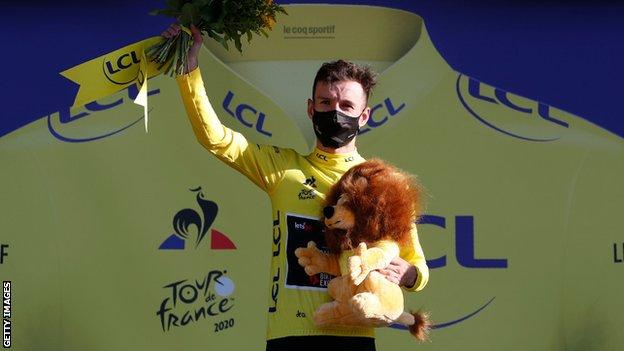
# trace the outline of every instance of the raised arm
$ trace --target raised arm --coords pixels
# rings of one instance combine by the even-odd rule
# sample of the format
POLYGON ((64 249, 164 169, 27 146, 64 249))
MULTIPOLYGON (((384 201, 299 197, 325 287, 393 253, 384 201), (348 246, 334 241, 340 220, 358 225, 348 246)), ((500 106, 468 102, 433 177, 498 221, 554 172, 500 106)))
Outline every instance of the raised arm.
MULTIPOLYGON (((294 151, 289 149, 282 149, 268 145, 250 144, 243 135, 228 128, 221 123, 207 96, 197 60, 202 43, 201 33, 196 28, 191 27, 194 42, 188 56, 188 71, 176 77, 186 112, 197 140, 210 152, 221 160, 246 176, 259 187, 268 192, 280 181, 283 176, 288 163, 294 155, 294 151)), ((178 25, 173 24, 161 35, 167 38, 177 34, 180 30, 178 25)))

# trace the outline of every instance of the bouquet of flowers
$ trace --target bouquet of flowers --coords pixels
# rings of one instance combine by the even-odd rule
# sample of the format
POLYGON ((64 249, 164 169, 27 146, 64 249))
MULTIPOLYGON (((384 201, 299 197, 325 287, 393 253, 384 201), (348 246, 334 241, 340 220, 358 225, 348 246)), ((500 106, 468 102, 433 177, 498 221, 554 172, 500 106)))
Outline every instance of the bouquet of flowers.
POLYGON ((146 54, 149 60, 159 64, 159 70, 166 64, 165 73, 171 75, 182 74, 187 60, 188 52, 193 42, 193 38, 189 29, 192 24, 202 32, 222 44, 227 51, 229 46, 227 42, 233 41, 238 51, 242 52, 241 39, 245 34, 249 43, 253 33, 261 34, 268 38, 267 30, 271 30, 275 22, 275 17, 278 12, 286 14, 285 10, 271 0, 168 0, 166 4, 167 8, 154 10, 150 14, 174 17, 180 23, 182 30, 178 36, 163 40, 147 49, 146 54))

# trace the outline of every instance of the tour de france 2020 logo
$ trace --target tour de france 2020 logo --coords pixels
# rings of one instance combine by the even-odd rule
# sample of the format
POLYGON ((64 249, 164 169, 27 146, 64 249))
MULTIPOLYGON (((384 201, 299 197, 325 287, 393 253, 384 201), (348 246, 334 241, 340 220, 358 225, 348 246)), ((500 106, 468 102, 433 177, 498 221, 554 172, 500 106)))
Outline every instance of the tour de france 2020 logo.
MULTIPOLYGON (((186 208, 178 211, 174 216, 172 225, 174 233, 169 235, 159 246, 159 250, 184 250, 187 246, 187 241, 192 241, 191 246, 197 249, 203 240, 218 214, 218 206, 216 202, 205 199, 201 186, 190 190, 190 191, 196 193, 195 198, 197 205, 199 206, 200 212, 190 208, 186 208), (196 229, 193 232, 192 228, 196 229)), ((226 235, 215 229, 211 229, 210 249, 215 250, 224 250, 237 249, 232 240, 226 235)))
POLYGON ((211 270, 204 276, 198 278, 177 280, 163 286, 166 292, 165 297, 161 302, 156 314, 159 319, 163 332, 169 331, 173 328, 182 327, 210 318, 214 321, 214 333, 234 327, 234 318, 227 318, 223 316, 234 307, 234 299, 233 295, 235 288, 234 282, 227 275, 227 270, 211 270))
MULTIPOLYGON (((156 312, 163 332, 193 324, 210 318, 214 324, 214 332, 219 332, 226 329, 234 327, 234 318, 227 318, 225 314, 233 308, 235 299, 233 295, 235 288, 234 282, 228 275, 227 269, 220 268, 211 270, 203 276, 190 278, 177 279, 163 285, 165 296, 162 300, 156 312)), ((187 208, 178 211, 173 218, 173 233, 166 237, 160 245, 158 250, 183 250, 189 248, 197 249, 202 246, 205 238, 218 213, 218 206, 216 202, 206 199, 200 187, 189 189, 195 196, 195 201, 199 210, 187 208)), ((228 236, 212 228, 210 238, 210 250, 236 250, 236 245, 228 236)))
MULTIPOLYGON (((475 254, 476 250, 475 246, 477 241, 475 235, 474 224, 475 220, 473 216, 465 215, 457 215, 455 218, 455 258, 458 264, 465 269, 478 270, 482 272, 493 269, 508 269, 508 260, 505 258, 477 258, 475 254)), ((474 306, 462 306, 462 310, 470 312, 462 312, 457 316, 444 321, 439 321, 430 328, 435 329, 439 329, 453 326, 463 322, 475 316, 484 310, 494 302, 496 296, 484 296, 482 301, 476 302, 474 306)), ((446 221, 446 217, 434 215, 423 215, 418 222, 419 226, 429 225, 444 229, 447 227, 446 221)), ((427 259, 427 265, 430 270, 442 268, 447 266, 447 255, 427 259)), ((401 325, 395 324, 390 328, 399 329, 406 329, 406 327, 401 325)))
POLYGON ((463 106, 477 121, 491 129, 507 136, 526 141, 537 142, 551 142, 560 139, 570 127, 569 123, 564 119, 564 113, 555 112, 553 108, 545 103, 533 101, 484 84, 474 78, 459 74, 456 83, 456 91, 458 98, 463 106))

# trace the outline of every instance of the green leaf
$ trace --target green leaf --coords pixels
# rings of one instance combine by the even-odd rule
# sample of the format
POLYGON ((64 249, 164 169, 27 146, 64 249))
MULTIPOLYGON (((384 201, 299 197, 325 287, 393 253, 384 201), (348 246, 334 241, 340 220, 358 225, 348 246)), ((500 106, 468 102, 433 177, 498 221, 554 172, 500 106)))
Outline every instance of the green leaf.
POLYGON ((217 35, 211 28, 207 28, 207 32, 206 30, 208 36, 214 39, 218 38, 217 37, 217 35))
POLYGON ((220 36, 215 33, 214 36, 210 36, 219 43, 225 48, 228 49, 227 43, 225 39, 224 38, 220 36))
POLYGON ((225 30, 225 27, 222 22, 215 22, 210 26, 215 32, 223 34, 225 30))
POLYGON ((202 11, 201 15, 200 15, 202 20, 207 23, 211 23, 215 21, 217 18, 217 17, 213 12, 209 11, 202 11))
MULTIPOLYGON (((153 15, 163 15, 177 18, 181 24, 188 27, 192 24, 221 44, 225 49, 229 50, 228 42, 233 41, 238 51, 242 51, 242 37, 246 36, 248 44, 252 39, 254 33, 268 38, 269 28, 265 27, 268 19, 275 20, 277 14, 287 14, 284 8, 277 4, 266 0, 165 0, 167 8, 150 12, 153 15)), ((169 45, 157 50, 149 50, 161 60, 169 51, 177 51, 169 45)), ((176 56, 175 66, 179 66, 177 61, 181 58, 176 56)))
POLYGON ((228 44, 227 43, 227 39, 225 37, 217 36, 215 39, 227 50, 229 50, 228 44))
POLYGON ((177 10, 169 9, 165 9, 161 10, 157 9, 150 12, 151 15, 162 15, 172 17, 177 17, 179 16, 179 12, 177 10))
POLYGON ((201 9, 206 6, 210 3, 210 0, 193 0, 192 3, 199 9, 201 9))
POLYGON ((166 3, 169 8, 180 10, 183 4, 183 0, 167 0, 166 3))
POLYGON ((199 12, 197 8, 195 7, 193 3, 188 3, 184 4, 181 11, 182 15, 181 20, 182 24, 188 27, 192 24, 197 23, 199 20, 199 12))
POLYGON ((235 46, 238 51, 242 53, 242 44, 240 38, 240 36, 238 36, 234 38, 234 40, 235 46))

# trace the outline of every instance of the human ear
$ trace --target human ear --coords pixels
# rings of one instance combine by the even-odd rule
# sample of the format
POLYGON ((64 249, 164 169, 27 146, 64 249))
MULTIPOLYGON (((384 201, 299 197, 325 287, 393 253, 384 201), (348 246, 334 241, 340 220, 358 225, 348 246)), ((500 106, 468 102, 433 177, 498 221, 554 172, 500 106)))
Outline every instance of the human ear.
POLYGON ((364 127, 367 123, 368 120, 370 116, 370 111, 371 111, 370 107, 366 107, 363 111, 359 118, 359 122, 358 123, 360 127, 364 127))
POLYGON ((307 112, 309 119, 311 119, 313 118, 314 110, 314 102, 312 99, 308 99, 307 102, 307 112))

